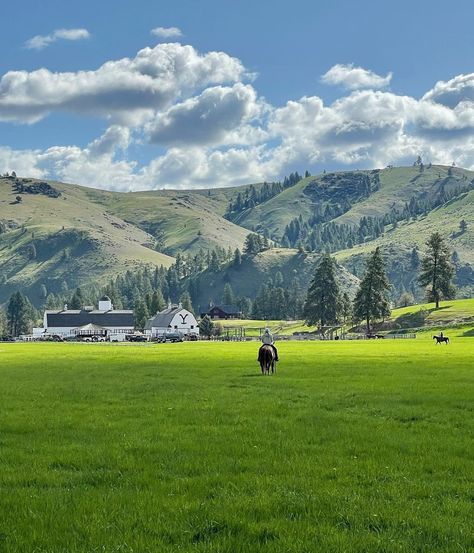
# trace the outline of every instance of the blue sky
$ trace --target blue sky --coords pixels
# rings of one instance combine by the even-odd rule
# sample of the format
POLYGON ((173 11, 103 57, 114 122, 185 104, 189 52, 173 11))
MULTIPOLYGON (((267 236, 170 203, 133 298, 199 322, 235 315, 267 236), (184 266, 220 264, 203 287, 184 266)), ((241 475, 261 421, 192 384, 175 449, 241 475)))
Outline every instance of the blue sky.
MULTIPOLYGON (((291 2, 165 1, 85 0, 81 2, 29 1, 2 6, 2 45, 0 67, 0 171, 9 170, 115 189, 229 185, 252 181, 277 179, 292 170, 370 167, 388 163, 405 163, 419 153, 434 162, 474 166, 474 149, 472 144, 474 72, 472 23, 474 4, 468 1, 436 2, 315 1, 295 0, 291 2), (165 58, 181 60, 180 75, 168 74, 177 84, 170 92, 164 75, 141 100, 140 79, 126 92, 107 75, 107 106, 92 97, 103 90, 104 76, 94 76, 87 97, 81 97, 81 72, 96 72, 103 64, 137 56, 144 48, 159 48, 170 40, 176 47, 166 49, 165 58), (209 52, 223 54, 219 65, 189 82, 187 64, 206 63, 209 52), (182 36, 158 36, 150 33, 155 27, 178 28, 182 36), (166 89, 164 101, 150 102, 149 94, 161 94, 166 89), (41 48, 27 46, 29 41, 39 35, 41 48), (192 46, 192 52, 179 50, 175 43, 192 46), (12 72, 22 72, 21 83, 12 72), (230 67, 235 58, 241 67, 230 67), (113 108, 116 100, 121 103, 119 110, 113 108), (127 110, 128 93, 131 109, 127 110)), ((132 64, 121 78, 144 71, 132 64)))

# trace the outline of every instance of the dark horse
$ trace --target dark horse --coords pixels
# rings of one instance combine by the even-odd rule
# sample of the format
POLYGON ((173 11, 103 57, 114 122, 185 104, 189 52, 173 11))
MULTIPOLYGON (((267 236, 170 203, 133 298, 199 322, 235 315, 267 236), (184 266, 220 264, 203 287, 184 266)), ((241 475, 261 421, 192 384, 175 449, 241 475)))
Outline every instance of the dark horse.
POLYGON ((274 348, 270 345, 265 344, 261 346, 259 353, 259 360, 261 368, 262 374, 270 374, 270 370, 272 374, 276 372, 276 366, 275 357, 276 359, 274 348))
POLYGON ((446 343, 446 346, 449 342, 449 338, 444 336, 436 336, 436 335, 431 338, 436 339, 436 345, 440 344, 441 343, 446 343))

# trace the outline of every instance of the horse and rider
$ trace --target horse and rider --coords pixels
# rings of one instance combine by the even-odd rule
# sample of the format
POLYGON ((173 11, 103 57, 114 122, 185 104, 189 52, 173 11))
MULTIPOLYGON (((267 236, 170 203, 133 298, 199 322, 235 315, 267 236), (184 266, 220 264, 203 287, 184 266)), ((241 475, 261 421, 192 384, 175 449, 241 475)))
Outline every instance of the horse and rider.
POLYGON ((441 343, 445 343, 447 345, 449 342, 449 338, 445 336, 444 335, 442 331, 441 331, 439 335, 435 335, 431 338, 434 340, 435 338, 436 342, 436 346, 437 345, 441 343))
POLYGON ((272 374, 276 372, 276 362, 279 361, 278 351, 275 345, 274 340, 269 328, 265 328, 265 330, 261 337, 262 345, 259 350, 258 357, 258 362, 260 363, 262 374, 268 374, 271 372, 272 374))

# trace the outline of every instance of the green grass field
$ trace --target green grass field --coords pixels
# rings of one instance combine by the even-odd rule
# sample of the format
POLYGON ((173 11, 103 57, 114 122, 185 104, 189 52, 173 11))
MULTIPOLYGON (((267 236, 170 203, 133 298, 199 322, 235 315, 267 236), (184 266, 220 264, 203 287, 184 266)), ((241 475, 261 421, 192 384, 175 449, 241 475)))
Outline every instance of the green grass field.
POLYGON ((427 332, 415 340, 344 342, 281 342, 278 375, 263 378, 255 361, 257 343, 192 343, 155 345, 49 344, 0 344, 0 553, 183 552, 466 553, 474 551, 472 524, 474 516, 474 423, 474 348, 467 327, 450 331, 450 346, 434 346, 427 332))

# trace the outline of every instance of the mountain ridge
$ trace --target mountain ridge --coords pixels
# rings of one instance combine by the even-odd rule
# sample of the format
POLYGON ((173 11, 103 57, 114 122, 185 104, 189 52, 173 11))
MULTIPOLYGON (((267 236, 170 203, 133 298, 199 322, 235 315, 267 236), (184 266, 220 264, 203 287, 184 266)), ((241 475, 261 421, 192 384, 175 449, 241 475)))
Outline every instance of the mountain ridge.
MULTIPOLYGON (((380 244, 391 259, 390 274, 396 285, 396 294, 407 289, 419 295, 414 278, 416 271, 407 270, 407 260, 414 247, 422 252, 424 241, 433 230, 444 232, 457 256, 457 271, 463 295, 474 291, 473 264, 474 172, 453 166, 416 166, 333 172, 302 178, 292 183, 260 183, 228 188, 188 190, 161 190, 138 192, 113 192, 50 180, 21 178, 9 176, 0 178, 0 303, 5 301, 9 293, 20 288, 29 293, 36 304, 42 304, 38 288, 43 286, 56 295, 79 285, 104 284, 112 277, 134 267, 145 266, 171 266, 177 254, 194 255, 200 251, 242 249, 247 233, 255 231, 268 237, 278 245, 309 248, 316 254, 329 248, 349 271, 360 277, 367 252, 380 244), (249 207, 237 213, 232 211, 239 193, 249 207), (457 231, 461 218, 469 223, 463 234, 457 231), (369 222, 361 233, 360 224, 369 222)), ((300 255, 296 250, 285 248, 273 251, 272 273, 288 264, 288 257, 300 255)), ((251 270, 244 279, 265 279, 265 272, 251 270)), ((297 269, 306 272, 301 281, 307 282, 308 263, 297 269)), ((260 283, 252 281, 253 297, 260 283)))

